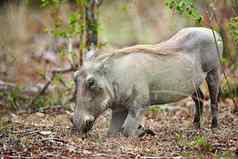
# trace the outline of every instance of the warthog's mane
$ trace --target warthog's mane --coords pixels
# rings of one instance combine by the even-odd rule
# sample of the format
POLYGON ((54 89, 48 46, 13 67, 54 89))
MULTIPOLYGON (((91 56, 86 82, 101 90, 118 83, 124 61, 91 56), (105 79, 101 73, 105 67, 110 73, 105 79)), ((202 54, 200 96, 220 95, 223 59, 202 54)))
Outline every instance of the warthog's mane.
POLYGON ((168 41, 157 44, 151 45, 152 44, 140 45, 136 45, 120 49, 118 49, 111 51, 107 53, 97 54, 96 61, 100 61, 104 59, 118 58, 122 56, 125 56, 129 54, 137 53, 141 53, 148 54, 165 56, 174 55, 182 51, 182 48, 176 47, 177 46, 173 43, 171 43, 168 41))
POLYGON ((115 58, 123 56, 130 54, 136 53, 153 54, 151 55, 166 56, 177 55, 177 54, 185 51, 186 49, 190 44, 188 46, 184 45, 190 42, 193 37, 197 33, 194 33, 192 27, 189 31, 187 30, 182 30, 176 33, 176 34, 166 41, 156 44, 136 45, 120 49, 113 50, 107 53, 99 54, 97 55, 96 60, 97 61, 98 60, 111 59, 111 57, 115 58))

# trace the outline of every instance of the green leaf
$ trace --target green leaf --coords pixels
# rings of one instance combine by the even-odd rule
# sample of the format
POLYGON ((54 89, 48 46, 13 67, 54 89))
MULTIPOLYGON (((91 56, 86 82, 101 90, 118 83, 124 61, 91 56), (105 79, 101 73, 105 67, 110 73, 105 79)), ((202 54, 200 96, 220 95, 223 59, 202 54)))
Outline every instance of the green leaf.
POLYGON ((176 10, 179 14, 183 14, 184 15, 192 18, 195 22, 200 23, 201 23, 202 19, 202 17, 199 13, 197 9, 194 8, 193 4, 193 0, 166 0, 166 2, 165 2, 168 7, 172 10, 176 10))

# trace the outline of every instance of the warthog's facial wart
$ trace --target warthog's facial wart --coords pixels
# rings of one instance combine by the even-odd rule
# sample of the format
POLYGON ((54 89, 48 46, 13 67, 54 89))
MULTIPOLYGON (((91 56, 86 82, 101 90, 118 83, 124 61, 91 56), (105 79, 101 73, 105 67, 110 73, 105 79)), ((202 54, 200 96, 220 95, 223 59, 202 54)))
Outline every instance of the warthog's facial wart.
POLYGON ((84 133, 88 132, 93 126, 94 123, 97 117, 102 113, 109 107, 111 99, 111 94, 109 90, 108 89, 108 81, 104 79, 105 73, 106 72, 101 71, 102 68, 98 66, 93 63, 88 63, 83 66, 82 67, 76 76, 77 90, 76 100, 76 104, 74 112, 73 121, 74 126, 79 132, 84 133))

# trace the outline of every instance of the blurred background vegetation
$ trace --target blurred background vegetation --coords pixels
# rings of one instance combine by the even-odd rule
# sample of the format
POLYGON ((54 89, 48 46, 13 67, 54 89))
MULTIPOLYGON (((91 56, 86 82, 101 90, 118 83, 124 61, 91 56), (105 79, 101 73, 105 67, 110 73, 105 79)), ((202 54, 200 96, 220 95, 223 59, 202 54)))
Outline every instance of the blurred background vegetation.
MULTIPOLYGON (((64 68, 68 67, 78 59, 77 55, 70 52, 76 52, 85 47, 85 43, 80 42, 85 27, 82 20, 83 13, 82 6, 86 4, 88 0, 68 0, 66 3, 61 0, 2 0, 0 3, 0 19, 1 23, 0 28, 0 81, 8 82, 15 84, 17 88, 22 87, 39 86, 39 88, 46 83, 49 71, 55 68, 64 68)), ((224 69, 228 74, 233 88, 232 93, 227 89, 226 82, 223 86, 227 97, 233 96, 238 89, 237 83, 238 69, 238 0, 145 0, 104 0, 96 12, 98 18, 98 22, 96 28, 98 32, 98 47, 119 48, 136 44, 155 43, 168 39, 173 34, 182 28, 189 26, 200 26, 211 27, 220 32, 224 40, 225 52, 222 61, 224 65, 224 69)), ((63 76, 59 75, 54 80, 53 84, 49 89, 59 90, 53 96, 41 98, 35 104, 41 106, 56 104, 65 104, 66 100, 63 97, 71 95, 73 86, 72 73, 63 76)), ((12 92, 9 94, 1 93, 0 99, 7 96, 14 101, 12 105, 21 105, 15 101, 18 100, 16 91, 13 99, 12 92)))

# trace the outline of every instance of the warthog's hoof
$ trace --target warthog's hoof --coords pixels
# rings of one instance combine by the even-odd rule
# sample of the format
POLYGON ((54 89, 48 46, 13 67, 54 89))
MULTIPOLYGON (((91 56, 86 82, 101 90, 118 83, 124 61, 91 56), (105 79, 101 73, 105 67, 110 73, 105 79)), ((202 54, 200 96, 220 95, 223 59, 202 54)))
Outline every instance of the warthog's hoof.
POLYGON ((153 130, 146 128, 144 128, 141 124, 138 128, 141 132, 138 136, 138 137, 142 137, 147 134, 152 136, 156 135, 153 130))
POLYGON ((212 119, 211 129, 212 127, 212 129, 217 128, 218 128, 218 121, 215 117, 215 119, 212 119))
POLYGON ((196 129, 200 129, 201 127, 201 126, 200 122, 193 122, 193 127, 196 129))

